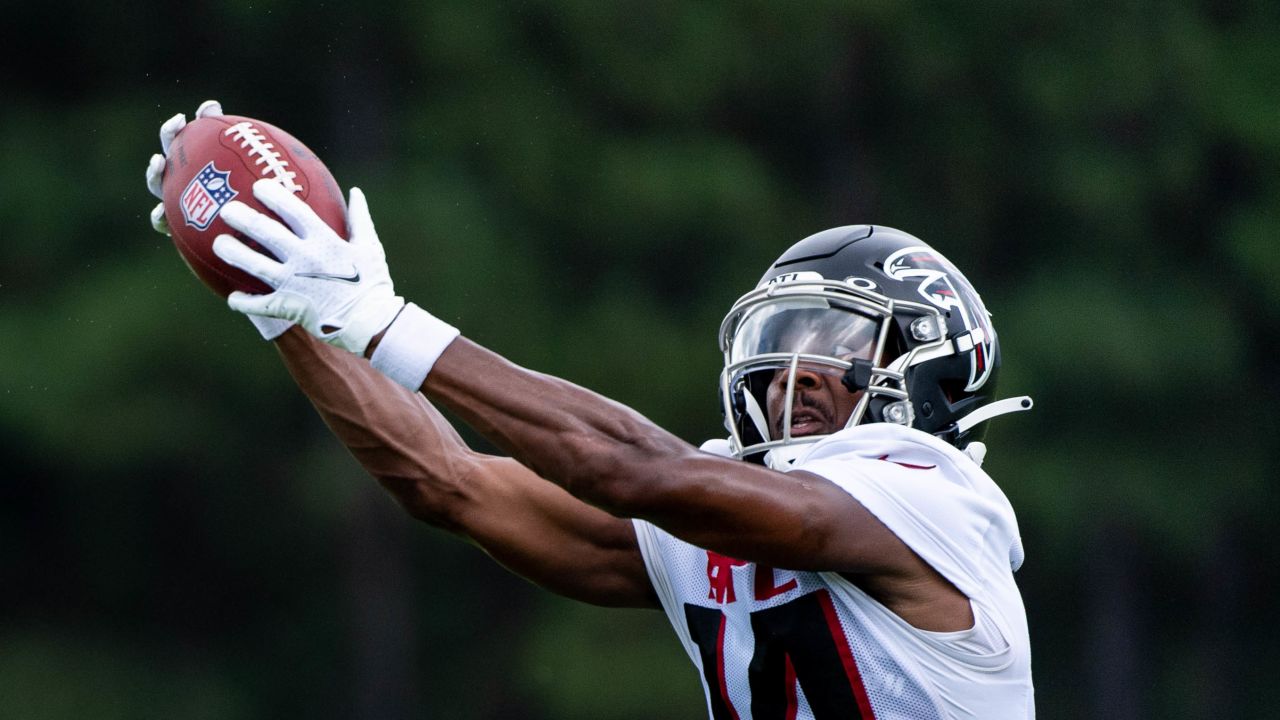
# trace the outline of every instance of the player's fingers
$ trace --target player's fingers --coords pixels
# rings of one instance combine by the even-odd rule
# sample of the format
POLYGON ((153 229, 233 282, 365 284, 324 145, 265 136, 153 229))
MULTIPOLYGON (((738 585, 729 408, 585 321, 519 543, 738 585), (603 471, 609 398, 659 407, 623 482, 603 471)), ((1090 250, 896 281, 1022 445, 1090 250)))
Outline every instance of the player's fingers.
POLYGON ((166 120, 160 128, 160 138, 163 154, 167 157, 172 142, 174 138, 186 124, 185 114, 179 113, 166 120))
POLYGON ((146 183, 149 191, 157 198, 163 199, 162 181, 166 166, 166 161, 164 156, 160 154, 153 154, 150 158, 146 172, 146 183))
POLYGON ((163 203, 158 203, 152 210, 150 214, 150 220, 153 228, 158 232, 167 236, 171 236, 171 231, 166 217, 163 203))
POLYGON ((347 212, 348 238, 352 243, 366 245, 372 243, 377 243, 377 238, 365 195, 358 187, 352 187, 349 192, 349 196, 347 212))
POLYGON ((241 232, 261 245, 282 260, 287 260, 299 238, 282 224, 238 201, 230 201, 220 212, 221 217, 227 225, 241 232))
POLYGON ((229 307, 233 310, 254 316, 275 317, 271 314, 273 294, 259 295, 236 291, 229 294, 227 299, 229 307))
POLYGON ((286 223, 299 238, 313 237, 317 231, 327 227, 314 210, 292 192, 273 180, 261 179, 254 183, 253 195, 286 223))
POLYGON ((233 310, 253 316, 272 318, 293 322, 299 322, 306 309, 306 303, 296 296, 278 291, 263 295, 255 295, 239 291, 235 291, 228 295, 228 306, 233 310))
POLYGON ((195 114, 196 118, 219 117, 224 114, 220 102, 213 100, 205 100, 198 108, 195 114))
POLYGON ((234 291, 227 296, 228 306, 233 310, 247 314, 260 316, 266 314, 272 294, 258 295, 238 291, 234 291))
POLYGON ((213 252, 226 263, 260 279, 272 288, 276 288, 283 283, 287 275, 284 265, 248 247, 244 243, 230 235, 223 234, 216 237, 212 246, 213 252))

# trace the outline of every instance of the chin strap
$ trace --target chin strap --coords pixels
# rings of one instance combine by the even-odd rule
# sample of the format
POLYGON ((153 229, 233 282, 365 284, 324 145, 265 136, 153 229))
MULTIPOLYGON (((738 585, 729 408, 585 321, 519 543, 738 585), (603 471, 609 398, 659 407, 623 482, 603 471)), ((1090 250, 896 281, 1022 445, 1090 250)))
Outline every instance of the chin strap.
POLYGON ((975 410, 957 421, 955 425, 955 431, 957 435, 965 433, 980 423, 1003 414, 1030 410, 1033 406, 1033 400, 1028 396, 1020 396, 1002 400, 985 405, 975 410))
POLYGON ((768 440, 770 436, 769 425, 764 412, 756 398, 749 392, 743 392, 742 397, 744 401, 744 410, 754 424, 757 431, 763 440, 768 440))

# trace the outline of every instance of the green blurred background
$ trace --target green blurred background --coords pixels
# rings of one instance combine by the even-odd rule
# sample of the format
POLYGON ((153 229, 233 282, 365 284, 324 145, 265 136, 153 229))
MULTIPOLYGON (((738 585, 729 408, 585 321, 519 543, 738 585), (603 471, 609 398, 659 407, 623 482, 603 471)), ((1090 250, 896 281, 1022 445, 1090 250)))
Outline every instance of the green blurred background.
POLYGON ((917 233, 964 268, 993 310, 1004 348, 1003 394, 1032 394, 1037 410, 994 423, 987 466, 1017 507, 1029 559, 1019 577, 1029 611, 1040 718, 1274 718, 1277 572, 1274 533, 1280 307, 1280 5, 1270 1, 1021 3, 817 2, 383 2, 370 7, 268 0, 111 3, 3 0, 0 42, 0 718, 67 718, 689 718, 706 717, 695 672, 659 612, 601 610, 560 600, 504 572, 477 550, 403 516, 321 425, 268 346, 189 274, 167 240, 150 231, 143 170, 162 120, 207 98, 288 129, 324 157, 341 183, 366 189, 400 291, 516 361, 576 381, 629 404, 694 443, 718 433, 716 328, 725 311, 787 244, 828 226, 869 221, 917 233))

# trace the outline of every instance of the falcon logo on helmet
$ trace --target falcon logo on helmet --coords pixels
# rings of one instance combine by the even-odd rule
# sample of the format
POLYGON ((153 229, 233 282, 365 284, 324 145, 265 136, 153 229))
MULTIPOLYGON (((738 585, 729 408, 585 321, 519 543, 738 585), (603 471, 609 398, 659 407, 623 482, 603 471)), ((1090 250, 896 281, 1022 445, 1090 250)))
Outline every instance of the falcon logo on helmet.
POLYGON ((958 313, 966 332, 955 337, 957 352, 970 354, 971 370, 964 391, 973 392, 982 387, 990 377, 992 366, 988 361, 994 351, 995 334, 981 298, 963 276, 956 275, 957 283, 953 283, 952 272, 947 271, 950 263, 939 259, 929 247, 917 246, 897 250, 884 260, 884 271, 887 276, 902 282, 915 281, 918 285, 918 293, 925 300, 944 311, 958 313))

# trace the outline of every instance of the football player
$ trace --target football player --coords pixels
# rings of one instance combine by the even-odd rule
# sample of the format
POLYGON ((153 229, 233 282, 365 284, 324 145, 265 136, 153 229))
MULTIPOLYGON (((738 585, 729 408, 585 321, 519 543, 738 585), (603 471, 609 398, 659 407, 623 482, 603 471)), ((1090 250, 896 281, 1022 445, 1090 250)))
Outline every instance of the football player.
MULTIPOLYGON (((505 566, 564 596, 602 605, 662 608, 702 678, 709 715, 716 720, 814 718, 1031 718, 1035 712, 1024 607, 1012 575, 1024 559, 1016 519, 1006 496, 980 467, 986 420, 1031 406, 1030 398, 993 399, 1000 356, 997 338, 981 299, 961 273, 939 253, 905 232, 878 226, 846 226, 817 233, 791 245, 729 311, 718 333, 726 363, 719 382, 727 435, 695 448, 622 405, 563 380, 520 367, 462 336, 457 329, 397 295, 363 194, 351 190, 348 242, 337 235, 298 198, 273 181, 258 181, 252 192, 280 221, 234 201, 221 210, 224 221, 281 259, 268 258, 226 234, 214 243, 219 258, 265 281, 274 291, 264 295, 232 294, 227 301, 277 344, 291 373, 339 438, 412 515, 475 541, 505 566), (512 457, 487 456, 470 450, 431 403, 445 406, 512 457)), ((148 169, 148 185, 157 191, 165 159, 156 155, 148 169)), ((178 115, 161 129, 164 148, 184 123, 178 115)), ((217 103, 205 103, 198 114, 220 113, 217 103)))

